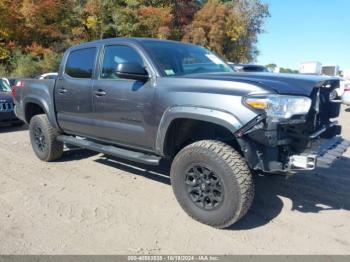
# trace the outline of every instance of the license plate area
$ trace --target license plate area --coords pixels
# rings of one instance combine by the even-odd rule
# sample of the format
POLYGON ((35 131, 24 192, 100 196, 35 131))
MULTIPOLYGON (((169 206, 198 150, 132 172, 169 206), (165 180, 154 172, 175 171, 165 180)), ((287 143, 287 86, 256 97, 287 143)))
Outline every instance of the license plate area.
POLYGON ((303 170, 312 170, 316 167, 317 157, 316 155, 294 155, 290 157, 290 165, 291 169, 296 170, 300 169, 303 170))

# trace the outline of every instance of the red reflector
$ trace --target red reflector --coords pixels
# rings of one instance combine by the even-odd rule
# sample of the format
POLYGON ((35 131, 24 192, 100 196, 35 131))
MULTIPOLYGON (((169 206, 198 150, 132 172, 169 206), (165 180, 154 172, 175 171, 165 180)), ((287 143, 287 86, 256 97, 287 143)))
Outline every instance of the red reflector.
POLYGON ((12 89, 11 88, 13 98, 17 97, 16 96, 16 86, 13 86, 12 89))

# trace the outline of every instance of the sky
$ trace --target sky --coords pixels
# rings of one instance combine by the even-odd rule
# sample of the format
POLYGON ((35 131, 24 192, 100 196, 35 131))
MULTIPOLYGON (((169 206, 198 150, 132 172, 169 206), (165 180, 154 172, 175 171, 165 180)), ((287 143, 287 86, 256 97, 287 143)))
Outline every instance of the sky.
POLYGON ((340 65, 340 70, 350 68, 350 0, 263 0, 263 2, 268 3, 271 17, 267 19, 264 28, 265 32, 259 36, 258 43, 258 47, 260 54, 257 59, 259 63, 265 65, 270 63, 274 63, 281 67, 285 67, 293 69, 298 69, 301 62, 314 61, 320 61, 323 65, 330 64, 340 65))

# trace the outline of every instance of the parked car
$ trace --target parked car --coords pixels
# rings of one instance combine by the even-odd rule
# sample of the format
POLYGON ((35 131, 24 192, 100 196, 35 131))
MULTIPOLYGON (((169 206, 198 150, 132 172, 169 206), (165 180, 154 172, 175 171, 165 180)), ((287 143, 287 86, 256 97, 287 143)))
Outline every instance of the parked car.
POLYGON ((56 72, 50 72, 52 73, 48 73, 40 75, 40 76, 37 78, 41 80, 46 79, 56 80, 58 75, 58 73, 56 72))
POLYGON ((13 87, 15 86, 18 79, 20 78, 16 77, 17 78, 12 77, 3 77, 2 80, 6 81, 12 90, 12 86, 13 87))
POLYGON ((254 190, 252 171, 289 174, 301 170, 312 170, 318 165, 326 168, 349 147, 349 143, 340 137, 341 127, 333 119, 339 117, 340 105, 331 94, 339 84, 339 78, 263 73, 236 73, 218 57, 204 48, 179 42, 140 38, 115 38, 86 43, 69 48, 66 52, 60 66, 59 76, 56 81, 27 80, 19 81, 15 90, 16 115, 29 124, 29 133, 33 149, 38 158, 44 161, 54 161, 62 156, 64 143, 146 164, 158 165, 163 158, 172 160, 170 175, 172 187, 178 202, 189 215, 200 222, 219 228, 228 227, 245 215, 253 200, 254 190))
POLYGON ((269 72, 269 71, 265 66, 253 64, 237 64, 229 63, 229 64, 234 71, 239 72, 269 72))
POLYGON ((19 78, 8 78, 8 82, 9 82, 11 88, 16 85, 17 79, 19 78))
POLYGON ((2 80, 6 81, 10 87, 13 87, 15 85, 18 78, 4 77, 3 76, 2 80))
POLYGON ((342 96, 342 102, 346 105, 350 106, 350 80, 347 80, 343 82, 344 92, 342 96))
POLYGON ((24 123, 15 116, 14 111, 14 105, 10 87, 9 83, 5 80, 4 79, 0 79, 0 125, 9 124, 16 126, 23 125, 24 123))
POLYGON ((1 80, 6 82, 7 84, 11 86, 9 79, 5 77, 2 77, 1 80))

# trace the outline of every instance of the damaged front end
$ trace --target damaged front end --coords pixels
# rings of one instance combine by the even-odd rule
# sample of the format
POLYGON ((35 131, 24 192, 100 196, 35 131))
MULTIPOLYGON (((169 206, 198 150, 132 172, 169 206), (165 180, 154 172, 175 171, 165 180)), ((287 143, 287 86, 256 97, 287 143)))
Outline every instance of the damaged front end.
POLYGON ((350 143, 340 137, 341 131, 341 127, 335 119, 340 115, 340 100, 335 91, 339 86, 339 80, 334 80, 323 81, 314 87, 309 97, 303 96, 278 95, 252 96, 245 98, 244 103, 258 113, 258 116, 239 130, 235 134, 250 167, 255 170, 261 170, 265 172, 291 172, 299 170, 312 170, 317 166, 328 167, 348 149, 350 143))

